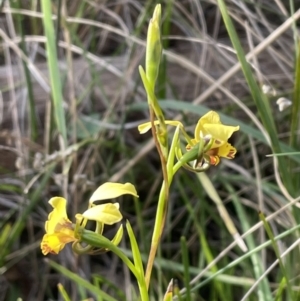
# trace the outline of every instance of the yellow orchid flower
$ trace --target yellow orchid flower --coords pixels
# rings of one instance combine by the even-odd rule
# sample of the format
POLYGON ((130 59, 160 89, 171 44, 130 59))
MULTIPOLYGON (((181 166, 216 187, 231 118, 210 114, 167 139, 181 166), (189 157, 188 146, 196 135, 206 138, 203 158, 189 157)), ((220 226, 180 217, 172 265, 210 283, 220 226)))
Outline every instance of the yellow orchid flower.
POLYGON ((68 219, 66 211, 67 200, 61 197, 54 197, 49 200, 49 204, 53 207, 53 211, 49 214, 48 219, 45 224, 45 229, 46 233, 43 238, 41 244, 41 249, 43 254, 46 255, 50 253, 58 254, 64 247, 67 243, 72 242, 76 240, 72 222, 68 219))
MULTIPOLYGON (((54 197, 49 200, 49 204, 53 207, 53 211, 49 214, 48 219, 45 224, 46 233, 43 238, 41 244, 41 249, 43 254, 46 255, 49 253, 58 254, 64 247, 68 243, 77 241, 75 230, 74 232, 75 227, 69 219, 66 212, 67 200, 61 197, 54 197)), ((110 225, 117 223, 122 219, 122 215, 119 209, 119 203, 110 203, 98 205, 94 205, 93 202, 99 200, 103 200, 115 198, 125 194, 130 194, 138 197, 134 186, 129 183, 122 184, 116 183, 105 183, 98 188, 93 194, 90 200, 90 204, 91 208, 87 209, 83 214, 77 214, 76 217, 77 223, 81 223, 83 219, 89 220, 93 220, 103 225, 105 224, 110 225)))
MULTIPOLYGON (((220 156, 229 159, 233 159, 236 153, 236 149, 231 144, 227 142, 228 140, 234 132, 239 130, 239 126, 228 126, 221 123, 219 115, 215 111, 210 111, 202 117, 199 120, 196 126, 194 134, 194 139, 192 139, 192 146, 198 143, 202 139, 209 141, 211 138, 212 140, 211 146, 204 154, 209 156, 209 161, 211 165, 217 165, 220 161, 220 156)), ((187 148, 188 149, 191 147, 188 143, 187 148)))
MULTIPOLYGON (((180 129, 187 143, 186 149, 190 150, 199 143, 202 138, 204 145, 204 150, 200 157, 195 161, 195 165, 189 168, 190 170, 199 171, 206 169, 211 165, 217 165, 220 161, 220 156, 229 159, 233 159, 236 153, 236 149, 231 144, 227 142, 228 140, 234 132, 239 130, 239 126, 228 126, 221 123, 218 113, 210 111, 200 118, 195 128, 194 138, 191 138, 187 133, 183 125, 180 121, 172 120, 166 120, 165 123, 172 126, 179 126, 180 129)), ((147 122, 138 126, 138 130, 142 135, 151 129, 151 122, 147 122)), ((179 147, 176 155, 179 161, 183 155, 179 147)), ((155 121, 154 125, 159 125, 159 121, 155 121)), ((186 163, 184 166, 188 167, 186 163)))

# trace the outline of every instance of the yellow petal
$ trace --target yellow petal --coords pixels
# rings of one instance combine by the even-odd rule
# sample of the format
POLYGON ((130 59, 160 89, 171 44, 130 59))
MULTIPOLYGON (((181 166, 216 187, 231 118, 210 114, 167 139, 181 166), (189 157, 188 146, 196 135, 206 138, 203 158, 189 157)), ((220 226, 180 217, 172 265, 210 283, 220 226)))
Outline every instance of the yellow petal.
POLYGON ((49 204, 54 208, 52 212, 48 215, 48 221, 46 221, 45 226, 46 233, 51 234, 55 232, 55 229, 57 225, 58 224, 62 221, 68 221, 70 222, 67 216, 66 210, 67 200, 61 197, 54 197, 49 200, 49 204))
POLYGON ((130 183, 120 184, 122 183, 115 183, 107 182, 97 188, 95 192, 92 195, 90 199, 90 203, 92 203, 95 201, 111 199, 116 198, 122 195, 126 194, 130 194, 136 197, 138 197, 137 192, 134 186, 130 183))
POLYGON ((203 129, 204 124, 221 124, 220 118, 218 114, 214 111, 210 111, 200 118, 195 128, 195 138, 198 142, 200 138, 200 132, 202 132, 202 134, 206 135, 206 133, 203 133, 204 129, 204 127, 203 129))
POLYGON ((220 118, 218 113, 214 111, 210 111, 204 115, 200 118, 200 122, 203 124, 207 124, 205 123, 212 124, 221 124, 220 118))
POLYGON ((47 255, 49 253, 53 253, 57 254, 62 250, 65 245, 64 243, 61 243, 56 234, 45 234, 42 240, 41 244, 41 248, 43 255, 47 255))
MULTIPOLYGON (((148 122, 141 124, 138 126, 138 131, 139 129, 140 134, 143 134, 147 132, 151 129, 151 122, 148 122)), ((173 120, 165 120, 165 124, 174 126, 178 126, 178 125, 183 128, 183 124, 179 121, 173 120)), ((159 121, 157 120, 153 122, 155 123, 153 124, 158 125, 159 123, 159 121)))
POLYGON ((211 135, 212 137, 213 138, 221 142, 227 142, 228 140, 234 132, 239 130, 239 126, 228 126, 220 124, 204 124, 203 126, 205 135, 211 135))
POLYGON ((46 255, 49 253, 57 254, 65 247, 66 243, 68 243, 76 240, 74 236, 70 236, 63 233, 57 233, 53 234, 45 234, 42 240, 41 245, 41 249, 43 254, 46 255))
MULTIPOLYGON (((148 122, 138 125, 138 131, 141 133, 139 134, 143 134, 147 132, 151 129, 151 122, 148 122)), ((158 124, 158 121, 155 121, 154 124, 158 124)))
POLYGON ((233 133, 234 132, 239 130, 239 126, 231 126, 223 125, 220 120, 219 114, 213 111, 210 111, 202 117, 199 120, 196 126, 195 131, 195 138, 198 142, 201 137, 201 133, 200 135, 201 132, 203 136, 210 135, 212 136, 212 138, 216 139, 223 143, 227 141, 233 133))
POLYGON ((223 157, 229 159, 233 159, 237 151, 231 144, 227 143, 223 144, 218 150, 218 156, 223 157))
POLYGON ((106 224, 111 225, 118 222, 122 219, 122 215, 120 211, 119 210, 119 204, 117 203, 111 204, 113 203, 108 203, 106 204, 97 205, 95 206, 90 208, 83 213, 82 216, 87 219, 90 220, 98 221, 98 222, 106 224))

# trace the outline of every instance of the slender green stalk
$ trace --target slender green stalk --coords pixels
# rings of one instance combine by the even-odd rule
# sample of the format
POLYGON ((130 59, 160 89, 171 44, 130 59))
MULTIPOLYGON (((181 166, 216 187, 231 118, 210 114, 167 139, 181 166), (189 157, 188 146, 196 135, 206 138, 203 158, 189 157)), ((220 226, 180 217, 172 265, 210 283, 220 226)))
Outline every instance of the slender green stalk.
POLYGON ((54 108, 54 112, 57 129, 63 139, 65 149, 67 145, 67 134, 63 100, 61 82, 56 48, 55 35, 51 11, 52 13, 51 1, 47 0, 41 0, 41 6, 43 14, 43 21, 44 29, 46 37, 47 61, 49 70, 51 86, 52 90, 52 95, 54 108))
MULTIPOLYGON (((299 126, 299 122, 300 102, 300 51, 296 51, 295 68, 295 76, 294 91, 293 100, 292 111, 290 130, 291 130, 290 141, 290 145, 295 148, 297 148, 298 140, 298 133, 297 131, 299 126)), ((300 41, 299 43, 299 48, 300 46, 300 41)))
MULTIPOLYGON (((277 292, 275 297, 275 301, 279 301, 283 300, 284 295, 284 291, 286 287, 286 279, 284 276, 280 282, 279 287, 277 290, 277 292)), ((297 298, 296 300, 298 300, 297 298)))
MULTIPOLYGON (((249 230, 251 226, 250 227, 249 219, 235 192, 233 187, 228 183, 224 181, 224 185, 230 194, 232 198, 241 223, 242 230, 245 232, 249 230)), ((255 252, 251 253, 251 250, 253 250, 257 247, 253 235, 248 235, 245 239, 249 248, 251 254, 251 258, 253 269, 254 274, 256 279, 260 277, 263 272, 264 268, 262 262, 260 254, 256 254, 255 252)), ((260 300, 272 300, 272 296, 268 279, 265 277, 260 283, 258 289, 258 295, 260 298, 260 300)))
POLYGON ((264 225, 264 227, 272 243, 273 248, 275 252, 277 258, 279 262, 280 268, 284 278, 286 279, 286 285, 289 298, 287 299, 292 300, 293 300, 293 292, 290 284, 288 275, 283 262, 280 255, 280 252, 277 245, 272 231, 263 213, 261 212, 260 211, 259 215, 264 225))
POLYGON ((188 162, 195 159, 197 156, 200 148, 194 148, 188 152, 174 165, 175 153, 179 143, 179 136, 180 126, 177 126, 176 130, 173 137, 172 142, 169 153, 168 160, 166 164, 167 176, 167 184, 165 180, 164 180, 161 187, 157 208, 153 233, 152 238, 150 251, 147 265, 145 277, 147 285, 149 288, 150 279, 153 265, 156 254, 164 228, 165 224, 165 220, 167 212, 168 206, 168 192, 172 182, 174 176, 179 169, 181 167, 188 162))
MULTIPOLYGON (((145 276, 147 287, 149 287, 150 279, 154 262, 158 247, 164 227, 165 223, 165 219, 167 211, 168 205, 168 201, 166 197, 166 190, 165 181, 163 181, 160 192, 159 197, 155 220, 155 223, 151 242, 151 246, 148 259, 146 271, 145 276)), ((170 186, 173 179, 169 177, 168 182, 170 186)))
MULTIPOLYGON (((157 134, 156 134, 158 138, 161 138, 163 147, 166 148, 165 152, 167 152, 167 141, 166 136, 167 130, 163 113, 160 106, 159 107, 158 101, 154 93, 154 91, 152 85, 147 78, 146 74, 142 67, 140 66, 139 65, 139 70, 144 86, 145 89, 147 93, 148 102, 150 111, 153 110, 157 119, 159 120, 159 128, 157 128, 158 132, 157 134)), ((167 154, 166 153, 165 156, 165 160, 167 156, 167 154)))
POLYGON ((70 297, 69 296, 61 283, 58 284, 58 289, 60 293, 61 294, 63 299, 65 300, 63 301, 71 301, 70 297))
MULTIPOLYGON (((135 266, 123 252, 107 238, 92 231, 86 230, 84 229, 79 232, 80 239, 81 241, 86 243, 95 247, 103 248, 107 248, 108 249, 114 253, 123 261, 133 274, 137 280, 138 282, 139 287, 142 301, 149 301, 148 291, 145 280, 143 276, 142 270, 140 274, 139 269, 135 266)), ((135 259, 136 261, 136 256, 135 259)))
POLYGON ((141 294, 142 300, 147 301, 149 300, 148 291, 144 275, 144 272, 143 265, 139 248, 133 231, 129 222, 128 220, 126 223, 126 228, 130 239, 130 243, 133 254, 134 263, 137 270, 139 274, 139 278, 137 279, 139 288, 141 294))
POLYGON ((167 207, 168 209, 167 203, 169 195, 169 190, 170 184, 169 175, 167 171, 167 167, 168 163, 165 163, 165 157, 162 151, 161 145, 159 142, 155 132, 154 119, 154 115, 153 108, 149 106, 150 112, 150 118, 152 126, 151 128, 156 147, 158 151, 160 157, 163 175, 164 180, 161 188, 156 215, 155 224, 151 244, 150 250, 149 257, 146 269, 145 278, 147 288, 149 288, 150 280, 154 261, 162 233, 164 227, 166 214, 167 214, 167 207))
MULTIPOLYGON (((300 50, 299 52, 300 45, 300 41, 299 41, 296 48, 295 69, 294 89, 293 96, 293 100, 291 116, 290 121, 291 119, 290 130, 290 146, 296 149, 299 149, 299 135, 298 131, 299 129, 300 107, 300 50)), ((294 163, 290 160, 290 164, 289 169, 290 173, 293 173, 293 181, 292 179, 297 195, 299 192, 299 185, 298 185, 300 177, 298 173, 294 173, 295 167, 294 163)))
POLYGON ((189 267, 189 258, 187 244, 185 237, 181 237, 181 244, 182 260, 184 268, 184 282, 186 290, 186 301, 191 301, 191 293, 189 267))
POLYGON ((160 158, 164 181, 162 185, 157 210, 156 218, 150 251, 145 276, 147 288, 149 288, 151 274, 154 261, 164 226, 167 213, 170 182, 170 176, 167 171, 168 151, 168 134, 163 113, 155 95, 155 86, 158 74, 162 50, 160 29, 161 13, 161 6, 159 3, 155 8, 152 18, 149 23, 147 36, 146 55, 145 63, 146 67, 146 73, 140 65, 139 70, 147 95, 150 117, 152 134, 160 158), (155 127, 154 122, 154 116, 159 120, 159 127, 155 127))
MULTIPOLYGON (((201 249, 208 264, 210 264, 214 259, 214 257, 211 249, 207 240, 206 234, 204 230, 205 226, 204 225, 200 225, 199 216, 196 214, 195 207, 191 204, 189 199, 185 191, 185 184, 180 181, 177 181, 177 185, 181 193, 181 197, 183 200, 185 204, 185 206, 189 214, 194 221, 194 224, 196 229, 198 233, 200 245, 201 245, 201 249)), ((218 296, 223 296, 224 294, 224 287, 220 281, 214 281, 214 285, 215 287, 214 291, 220 295, 218 296)), ((210 269, 212 273, 216 273, 218 271, 218 267, 217 265, 213 265, 210 269)), ((204 208, 201 209, 204 210, 204 208)), ((189 270, 190 272, 190 267, 189 270)))
MULTIPOLYGON (((150 279, 154 262, 161 236, 164 228, 168 205, 168 198, 166 192, 166 183, 167 182, 163 181, 160 192, 159 197, 156 214, 155 221, 150 250, 145 276, 147 287, 149 287, 150 279)), ((179 132, 179 127, 177 127, 176 131, 175 131, 170 149, 168 160, 166 165, 167 175, 167 181, 168 185, 167 190, 170 187, 173 177, 176 172, 173 171, 173 168, 175 156, 175 150, 177 146, 178 142, 179 132)))
MULTIPOLYGON (((30 73, 27 65, 25 61, 22 61, 23 65, 26 82, 26 84, 28 92, 29 108, 29 112, 30 132, 32 141, 36 141, 38 133, 38 129, 37 116, 35 109, 35 103, 33 93, 33 88, 30 73)), ((24 54, 27 55, 26 47, 25 43, 24 34, 24 17, 22 14, 18 14, 17 16, 16 14, 17 26, 18 30, 21 37, 21 41, 20 46, 24 54)), ((11 3, 13 7, 14 4, 17 8, 21 9, 21 0, 17 0, 19 1, 12 1, 11 3)))
POLYGON ((137 279, 139 276, 136 269, 134 265, 128 258, 125 254, 121 252, 121 251, 118 247, 111 243, 112 242, 103 236, 96 233, 92 231, 83 229, 84 230, 78 231, 78 233, 80 237, 80 241, 84 242, 95 247, 103 248, 107 248, 108 249, 117 255, 128 267, 137 279))
POLYGON ((82 287, 89 291, 98 296, 100 296, 106 301, 117 301, 117 300, 101 290, 91 283, 78 275, 70 271, 66 268, 51 260, 48 260, 49 264, 53 269, 57 270, 60 274, 65 276, 67 277, 77 284, 77 285, 82 287))
MULTIPOLYGON (((278 136, 272 112, 271 111, 270 106, 266 97, 262 92, 256 81, 254 77, 250 66, 246 59, 245 54, 242 47, 238 36, 232 21, 230 17, 224 0, 218 0, 219 7, 226 27, 232 43, 237 54, 237 56, 241 64, 241 68, 243 72, 251 93, 256 106, 259 112, 259 114, 265 128, 269 134, 273 150, 276 154, 281 152, 278 136)), ((289 191, 293 194, 294 190, 291 184, 290 178, 284 157, 278 157, 279 169, 283 179, 283 181, 289 191)))

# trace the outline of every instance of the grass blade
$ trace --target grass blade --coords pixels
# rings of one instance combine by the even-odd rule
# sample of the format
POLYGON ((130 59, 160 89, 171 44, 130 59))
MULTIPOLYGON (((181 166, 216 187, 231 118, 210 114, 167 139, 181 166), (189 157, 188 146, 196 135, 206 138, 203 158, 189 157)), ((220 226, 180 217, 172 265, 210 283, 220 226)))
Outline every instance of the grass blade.
POLYGON ((52 268, 56 270, 62 275, 66 276, 79 286, 81 286, 92 293, 103 298, 103 300, 110 301, 116 301, 116 299, 110 296, 106 293, 104 292, 88 281, 84 279, 78 275, 70 271, 64 267, 55 262, 51 260, 48 260, 49 264, 52 268))
POLYGON ((191 290, 190 283, 189 264, 189 258, 187 244, 186 239, 185 237, 181 237, 180 243, 181 242, 182 260, 184 268, 184 283, 186 290, 186 301, 191 301, 191 290))
POLYGON ((268 222, 267 222, 265 217, 263 213, 261 212, 260 211, 259 215, 264 225, 264 227, 272 243, 272 246, 275 252, 277 258, 279 262, 280 268, 284 278, 286 279, 286 281, 287 295, 289 296, 288 300, 293 300, 293 294, 291 286, 289 282, 289 278, 283 262, 281 258, 280 252, 276 242, 274 238, 274 235, 268 222))
MULTIPOLYGON (((244 52, 237 34, 232 21, 228 13, 226 5, 224 0, 218 0, 219 7, 226 27, 232 43, 235 50, 243 72, 251 93, 253 99, 258 110, 262 122, 270 137, 271 142, 274 153, 280 153, 281 151, 276 128, 272 113, 269 105, 267 97, 263 94, 260 88, 256 82, 250 66, 246 59, 244 52)), ((284 157, 279 157, 278 160, 280 173, 281 173, 283 180, 288 190, 292 193, 294 192, 286 166, 284 157)))
POLYGON ((54 28, 53 24, 52 17, 51 1, 45 0, 41 0, 41 6, 43 14, 43 20, 44 30, 46 37, 47 61, 49 70, 53 101, 55 118, 57 129, 63 139, 65 145, 63 146, 66 147, 67 145, 67 138, 66 121, 65 119, 62 90, 60 76, 59 67, 56 48, 56 42, 54 28))
MULTIPOLYGON (((27 65, 24 60, 22 61, 23 65, 26 82, 26 86, 28 90, 29 110, 29 118, 31 135, 32 141, 36 141, 38 133, 37 114, 36 116, 34 97, 33 92, 33 88, 30 74, 29 69, 27 65)), ((16 22, 19 33, 21 37, 21 40, 20 47, 25 55, 27 56, 27 54, 24 36, 24 18, 21 14, 17 14, 16 17, 16 22)), ((12 6, 16 6, 15 7, 20 9, 21 7, 21 2, 20 0, 16 2, 12 1, 12 6)))

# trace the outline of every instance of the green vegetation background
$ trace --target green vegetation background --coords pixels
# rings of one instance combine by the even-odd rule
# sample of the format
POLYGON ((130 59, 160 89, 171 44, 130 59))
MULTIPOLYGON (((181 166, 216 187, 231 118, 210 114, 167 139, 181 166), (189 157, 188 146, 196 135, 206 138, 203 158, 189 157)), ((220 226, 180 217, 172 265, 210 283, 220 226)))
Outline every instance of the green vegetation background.
MULTIPOLYGON (((125 218, 129 219, 145 260, 149 250, 159 189, 162 178, 159 161, 151 136, 137 134, 137 125, 149 119, 145 94, 138 72, 138 65, 144 65, 146 30, 156 1, 26 1, 1 1, 0 90, 0 300, 63 300, 56 284, 61 283, 72 300, 83 300, 89 297, 99 300, 138 300, 135 281, 118 259, 109 253, 98 256, 74 256, 69 246, 58 256, 42 257, 39 246, 49 210, 48 199, 58 194, 68 198, 70 217, 84 208, 92 191, 104 181, 134 182, 140 197, 139 202, 124 198, 121 203, 125 218)), ((177 174, 171 189, 169 214, 150 287, 151 300, 161 300, 171 278, 177 279, 179 288, 187 290, 182 300, 299 300, 299 192, 300 188, 299 165, 299 110, 300 98, 299 1, 213 1, 167 1, 162 1, 162 28, 164 49, 156 94, 167 119, 182 119, 192 132, 199 117, 211 109, 216 110, 225 124, 240 125, 240 131, 231 139, 238 151, 235 159, 210 168, 207 174, 214 186, 207 185, 195 174, 182 170, 177 174), (221 213, 225 207, 249 250, 242 250, 227 229, 227 221, 221 213)), ((125 254, 131 256, 127 238, 120 244, 125 254)))

